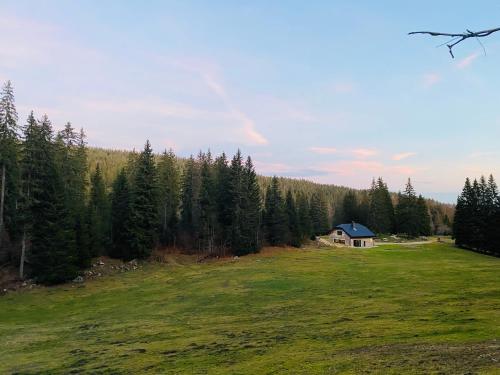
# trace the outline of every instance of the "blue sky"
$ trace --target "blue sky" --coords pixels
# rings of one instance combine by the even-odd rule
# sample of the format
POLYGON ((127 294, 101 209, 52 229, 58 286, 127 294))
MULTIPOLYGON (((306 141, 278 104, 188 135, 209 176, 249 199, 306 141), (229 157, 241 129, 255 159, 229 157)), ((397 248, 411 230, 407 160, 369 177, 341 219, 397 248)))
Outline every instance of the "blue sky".
POLYGON ((148 137, 157 151, 172 147, 181 157, 209 148, 216 154, 223 150, 231 154, 238 148, 253 156, 258 173, 288 176, 361 188, 368 187, 372 177, 383 176, 393 191, 398 191, 410 176, 418 192, 444 201, 454 201, 466 177, 492 173, 500 177, 499 149, 500 123, 500 33, 483 40, 487 55, 474 39, 457 46, 453 61, 445 48, 434 47, 445 40, 406 35, 408 31, 424 29, 459 32, 500 26, 500 2, 484 0, 480 6, 470 2, 457 6, 456 2, 346 1, 146 1, 4 1, 0 2, 0 81, 13 80, 21 120, 33 108, 38 116, 46 113, 57 128, 69 120, 77 127, 85 127, 90 145, 124 149, 141 148, 148 137))

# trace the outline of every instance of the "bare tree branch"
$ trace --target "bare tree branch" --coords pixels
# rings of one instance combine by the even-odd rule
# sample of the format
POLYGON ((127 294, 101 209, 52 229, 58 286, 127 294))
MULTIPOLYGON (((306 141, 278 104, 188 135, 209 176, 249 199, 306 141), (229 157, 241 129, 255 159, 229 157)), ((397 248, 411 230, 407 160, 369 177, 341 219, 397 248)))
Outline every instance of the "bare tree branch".
POLYGON ((500 31, 500 27, 481 31, 474 32, 467 29, 465 33, 447 33, 428 31, 417 31, 408 33, 408 35, 422 34, 426 34, 432 36, 444 36, 449 37, 452 39, 445 43, 449 50, 451 57, 454 58, 453 47, 460 43, 469 38, 477 38, 479 42, 479 38, 488 36, 494 33, 500 31))

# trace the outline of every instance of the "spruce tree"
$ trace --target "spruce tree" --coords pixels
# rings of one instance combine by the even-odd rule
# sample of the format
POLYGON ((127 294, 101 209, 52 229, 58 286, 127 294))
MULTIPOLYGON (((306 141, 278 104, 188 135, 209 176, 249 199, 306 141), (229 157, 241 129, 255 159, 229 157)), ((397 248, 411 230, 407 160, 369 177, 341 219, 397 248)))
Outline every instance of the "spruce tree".
POLYGON ((298 214, 301 236, 301 241, 302 243, 307 240, 314 236, 313 231, 310 213, 310 209, 309 200, 305 193, 299 193, 297 198, 298 214))
POLYGON ((280 190, 278 177, 273 176, 271 184, 266 191, 264 224, 265 226, 266 239, 270 245, 274 246, 287 244, 289 242, 290 234, 288 228, 288 219, 285 204, 280 190))
POLYGON ((345 223, 354 222, 360 222, 359 215, 359 207, 357 198, 356 194, 353 190, 349 190, 345 195, 342 202, 343 220, 341 220, 345 223))
POLYGON ((230 235, 232 219, 232 205, 227 203, 231 201, 231 171, 229 167, 226 155, 223 152, 222 155, 216 158, 214 168, 215 190, 216 208, 217 220, 218 224, 217 229, 217 240, 219 244, 219 248, 224 249, 229 246, 230 240, 230 235))
POLYGON ((89 199, 87 220, 89 240, 89 249, 90 255, 94 257, 107 254, 110 243, 110 221, 109 204, 105 186, 101 171, 99 164, 97 164, 96 168, 91 177, 90 199, 89 199))
POLYGON ((19 160, 19 128, 17 123, 18 119, 15 103, 13 88, 10 81, 7 81, 3 88, 0 100, 0 249, 2 248, 4 233, 7 228, 11 237, 17 237, 17 229, 16 220, 19 186, 20 182, 18 158, 19 160))
POLYGON ((233 254, 238 255, 243 255, 249 251, 245 249, 246 241, 248 239, 243 238, 242 230, 244 225, 243 220, 243 213, 245 196, 244 175, 242 155, 239 149, 231 161, 229 179, 230 177, 229 193, 230 201, 228 202, 231 208, 231 222, 229 231, 231 247, 233 254))
POLYGON ((137 162, 132 190, 130 206, 130 217, 128 230, 131 234, 130 245, 130 257, 142 259, 147 258, 151 253, 156 243, 157 238, 158 210, 157 173, 153 153, 149 141, 147 141, 144 149, 139 155, 137 162))
POLYGON ((261 222, 262 217, 260 189, 258 183, 257 178, 251 158, 248 156, 243 169, 243 194, 241 214, 241 233, 242 239, 241 248, 237 251, 238 255, 245 253, 255 253, 260 249, 262 240, 261 239, 261 222))
POLYGON ((216 244, 215 243, 215 239, 217 219, 215 193, 215 186, 212 165, 212 161, 210 153, 201 159, 201 176, 199 201, 200 211, 200 228, 198 241, 200 250, 210 253, 214 253, 216 244))
POLYGON ((432 230, 430 224, 431 222, 428 208, 425 200, 422 195, 419 195, 417 199, 417 204, 416 202, 417 209, 418 225, 418 229, 419 235, 427 236, 431 235, 432 230))
POLYGON ((82 128, 79 133, 74 130, 70 123, 67 123, 64 129, 58 133, 56 142, 58 150, 57 164, 63 181, 65 196, 65 204, 68 210, 75 233, 77 255, 76 256, 77 265, 81 268, 89 267, 91 258, 89 250, 88 237, 88 228, 86 224, 86 197, 88 166, 87 152, 85 139, 85 135, 82 128))
POLYGON ((486 196, 489 206, 489 208, 486 214, 487 216, 485 228, 486 233, 485 236, 485 249, 493 254, 500 255, 500 231, 497 229, 500 228, 500 199, 497 185, 492 175, 490 175, 488 179, 486 196))
POLYGON ((111 201, 111 244, 110 255, 115 258, 124 259, 132 259, 133 257, 130 245, 132 241, 132 235, 129 230, 130 226, 129 221, 131 220, 130 201, 130 193, 129 184, 125 169, 122 169, 117 176, 112 186, 111 201))
POLYGON ((373 180, 369 195, 369 215, 368 224, 372 230, 376 233, 390 234, 394 229, 394 209, 391 197, 386 184, 380 176, 377 181, 373 180))
POLYGON ((23 168, 23 189, 25 205, 24 209, 29 211, 25 224, 29 222, 31 247, 29 253, 29 259, 32 275, 38 282, 52 284, 69 280, 75 276, 77 269, 75 263, 75 233, 71 221, 71 217, 65 205, 65 195, 63 181, 56 165, 56 154, 51 123, 46 116, 38 124, 34 124, 31 115, 26 128, 22 162, 23 168))
POLYGON ((458 198, 457 201, 453 226, 453 233, 455 238, 455 242, 457 246, 465 247, 470 245, 472 239, 470 235, 471 231, 472 218, 474 214, 473 209, 473 204, 471 200, 473 195, 472 192, 472 186, 469 178, 467 178, 464 185, 462 192, 458 198))
POLYGON ((409 178, 404 191, 405 192, 398 194, 398 203, 395 210, 397 232, 405 234, 409 237, 417 237, 420 233, 420 222, 418 218, 417 196, 409 178))
POLYGON ((179 171, 177 165, 177 159, 172 150, 164 152, 160 158, 158 165, 159 202, 160 232, 160 241, 162 245, 171 245, 175 246, 178 221, 179 200, 180 180, 179 171))
POLYGON ((183 245, 187 247, 193 247, 199 236, 199 224, 200 220, 199 211, 199 194, 198 167, 192 155, 186 162, 182 178, 181 199, 180 222, 180 227, 183 245))
POLYGON ((289 241, 289 245, 296 247, 300 247, 302 242, 302 238, 301 234, 299 221, 298 214, 296 207, 295 200, 291 191, 292 190, 288 190, 286 197, 286 208, 288 219, 288 230, 290 234, 289 241))
POLYGON ((328 233, 330 229, 328 214, 328 210, 324 198, 318 193, 314 193, 311 198, 310 207, 310 214, 313 230, 313 235, 315 236, 324 235, 328 233))

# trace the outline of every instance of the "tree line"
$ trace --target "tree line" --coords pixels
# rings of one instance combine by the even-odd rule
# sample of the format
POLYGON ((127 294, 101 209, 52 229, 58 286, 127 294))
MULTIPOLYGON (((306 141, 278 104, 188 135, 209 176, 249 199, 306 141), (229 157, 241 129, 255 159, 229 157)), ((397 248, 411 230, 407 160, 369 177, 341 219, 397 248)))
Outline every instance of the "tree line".
POLYGON ((500 198, 497 185, 492 175, 487 179, 483 176, 478 180, 474 179, 472 183, 468 177, 466 180, 463 189, 457 200, 456 210, 453 229, 456 244, 461 247, 500 256, 500 198))
POLYGON ((406 235, 408 237, 427 236, 432 234, 430 210, 426 201, 421 195, 417 195, 409 178, 403 191, 398 193, 395 205, 386 184, 380 176, 377 180, 373 179, 371 187, 367 193, 358 198, 354 191, 349 191, 344 197, 342 204, 342 222, 347 222, 354 221, 367 225, 374 232, 380 234, 386 234, 397 233, 406 235))

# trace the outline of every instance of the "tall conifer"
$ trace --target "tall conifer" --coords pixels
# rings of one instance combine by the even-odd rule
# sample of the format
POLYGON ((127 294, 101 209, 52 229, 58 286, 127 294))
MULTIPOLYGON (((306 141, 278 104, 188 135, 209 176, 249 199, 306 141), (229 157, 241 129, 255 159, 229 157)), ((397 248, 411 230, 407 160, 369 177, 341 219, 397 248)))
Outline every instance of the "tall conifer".
POLYGON ((164 245, 175 245, 175 242, 178 223, 179 197, 180 183, 180 177, 177 165, 177 159, 172 150, 164 152, 160 158, 158 165, 159 203, 160 231, 160 242, 164 245))
POLYGON ((131 235, 130 244, 130 256, 134 258, 147 258, 151 253, 156 244, 157 236, 158 214, 157 170, 155 164, 153 152, 149 141, 147 141, 143 151, 139 154, 132 189, 130 209, 131 216, 128 224, 131 235))

